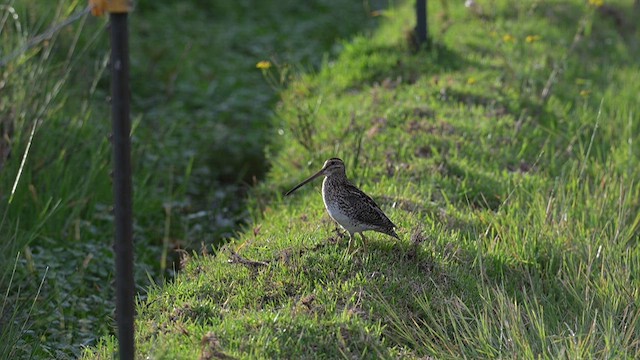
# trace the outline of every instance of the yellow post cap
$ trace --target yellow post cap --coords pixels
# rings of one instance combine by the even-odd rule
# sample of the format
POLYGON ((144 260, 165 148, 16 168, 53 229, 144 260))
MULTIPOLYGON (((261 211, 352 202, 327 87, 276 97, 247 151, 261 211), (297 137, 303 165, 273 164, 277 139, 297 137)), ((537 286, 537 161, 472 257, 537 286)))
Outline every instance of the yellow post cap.
POLYGON ((126 13, 131 11, 132 7, 132 0, 89 0, 89 6, 91 7, 91 11, 92 15, 97 16, 102 16, 105 12, 114 13, 126 13))

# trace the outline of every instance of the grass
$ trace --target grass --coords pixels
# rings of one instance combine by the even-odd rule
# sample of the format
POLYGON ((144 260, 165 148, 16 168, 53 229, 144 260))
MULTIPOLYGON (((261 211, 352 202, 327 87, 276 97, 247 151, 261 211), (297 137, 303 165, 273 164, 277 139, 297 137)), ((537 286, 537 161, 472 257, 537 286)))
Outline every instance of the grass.
MULTIPOLYGON (((131 50, 134 186, 136 277, 139 296, 144 297, 149 284, 171 278, 179 266, 176 249, 197 249, 221 246, 249 216, 243 205, 247 187, 265 175, 264 148, 268 145, 271 108, 277 100, 276 91, 265 82, 255 63, 264 60, 311 69, 339 50, 334 41, 365 30, 376 21, 364 11, 361 3, 316 1, 310 2, 284 1, 273 4, 245 1, 207 6, 201 2, 167 1, 160 6, 151 1, 138 1, 131 17, 131 50), (343 10, 338 16, 331 10, 335 3, 343 10)), ((84 346, 95 345, 98 338, 113 333, 113 225, 110 171, 108 49, 107 21, 86 16, 12 59, 1 69, 2 79, 0 162, 2 167, 0 203, 2 239, 1 243, 0 288, 4 296, 0 310, 0 358, 78 358, 84 346), (21 170, 15 193, 10 192, 21 170), (20 163, 26 152, 24 167, 20 163)), ((62 0, 56 2, 10 1, 0 8, 1 58, 23 47, 28 41, 86 6, 86 1, 62 0)))
MULTIPOLYGON (((640 352, 639 246, 638 121, 638 35, 628 3, 612 0, 603 8, 580 1, 486 1, 474 12, 457 3, 441 10, 431 1, 433 50, 413 52, 407 40, 412 16, 411 3, 383 11, 384 23, 372 36, 358 36, 346 44, 338 59, 325 61, 319 72, 303 75, 288 85, 275 114, 278 150, 267 153, 271 166, 265 181, 253 189, 249 204, 254 220, 235 240, 212 255, 191 254, 183 259, 185 268, 174 282, 154 287, 138 302, 137 347, 139 357, 166 358, 540 358, 636 358, 640 352), (399 229, 403 242, 374 233, 351 249, 324 212, 316 184, 284 200, 281 194, 334 155, 346 160, 348 176, 375 198, 399 229)), ((113 337, 105 338, 98 347, 85 350, 84 358, 108 358, 117 350, 113 337)))

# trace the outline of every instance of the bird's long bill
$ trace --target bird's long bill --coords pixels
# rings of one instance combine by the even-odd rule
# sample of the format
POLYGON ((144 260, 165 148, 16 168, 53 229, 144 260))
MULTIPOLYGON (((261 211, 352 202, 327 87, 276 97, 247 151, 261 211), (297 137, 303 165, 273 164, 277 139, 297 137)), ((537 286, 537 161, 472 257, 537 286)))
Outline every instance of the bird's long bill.
POLYGON ((322 169, 316 173, 300 183, 290 190, 283 195, 286 196, 287 196, 294 192, 301 187, 318 177, 322 175, 323 175, 323 173, 324 169, 322 169))

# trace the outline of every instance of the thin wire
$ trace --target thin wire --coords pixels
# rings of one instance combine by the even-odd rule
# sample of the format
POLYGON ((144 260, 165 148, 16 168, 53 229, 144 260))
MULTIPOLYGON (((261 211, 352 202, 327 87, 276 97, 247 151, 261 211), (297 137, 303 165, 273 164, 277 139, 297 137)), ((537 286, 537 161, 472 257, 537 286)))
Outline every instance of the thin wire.
POLYGON ((61 22, 53 26, 46 31, 32 38, 22 47, 17 49, 7 56, 0 60, 0 67, 5 66, 19 56, 24 53, 31 48, 44 41, 52 38, 54 34, 58 32, 63 28, 78 20, 90 12, 93 6, 88 6, 83 10, 78 12, 61 22))

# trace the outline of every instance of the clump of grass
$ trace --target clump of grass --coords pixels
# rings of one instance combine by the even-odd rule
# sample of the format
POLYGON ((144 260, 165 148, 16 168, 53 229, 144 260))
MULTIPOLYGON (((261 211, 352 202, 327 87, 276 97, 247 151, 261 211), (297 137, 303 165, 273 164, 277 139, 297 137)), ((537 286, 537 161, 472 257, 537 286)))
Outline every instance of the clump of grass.
POLYGON ((637 295, 624 289, 634 281, 630 265, 637 260, 633 243, 639 221, 638 206, 628 195, 629 190, 637 191, 634 180, 611 169, 603 178, 607 186, 577 185, 581 182, 580 167, 575 167, 544 190, 534 192, 519 187, 511 196, 509 202, 486 225, 488 230, 471 246, 476 255, 469 267, 458 270, 477 275, 476 285, 465 292, 452 291, 440 283, 427 291, 414 293, 414 308, 395 307, 383 294, 374 292, 372 296, 387 320, 386 334, 399 343, 406 344, 416 356, 436 356, 445 358, 468 357, 507 357, 524 356, 529 358, 566 356, 633 357, 640 349, 635 335, 639 328, 640 310, 634 305, 637 295))
MULTIPOLYGON (((22 5, 11 2, 2 6, 0 17, 0 31, 3 36, 3 53, 7 62, 2 68, 0 88, 3 93, 3 99, 0 103, 0 128, 2 132, 0 143, 0 168, 3 173, 2 180, 4 192, 0 204, 2 239, 0 247, 2 258, 0 269, 0 288, 3 294, 3 302, 0 313, 0 337, 4 340, 0 349, 3 358, 37 354, 38 336, 28 339, 24 336, 32 331, 32 325, 39 313, 38 303, 41 299, 44 284, 48 277, 48 269, 34 265, 30 244, 52 228, 51 222, 58 220, 57 227, 65 225, 59 216, 62 208, 69 204, 70 197, 43 194, 34 177, 38 172, 34 167, 41 168, 48 165, 33 160, 41 145, 40 133, 49 127, 49 118, 59 116, 65 103, 61 93, 65 88, 72 68, 70 60, 77 44, 71 41, 67 60, 55 68, 50 65, 55 55, 55 44, 59 37, 55 33, 45 42, 32 45, 30 36, 43 24, 34 24, 27 20, 22 5)), ((65 16, 66 6, 62 2, 50 5, 54 10, 49 19, 53 24, 65 16)), ((46 145, 59 147, 55 140, 46 145)))

